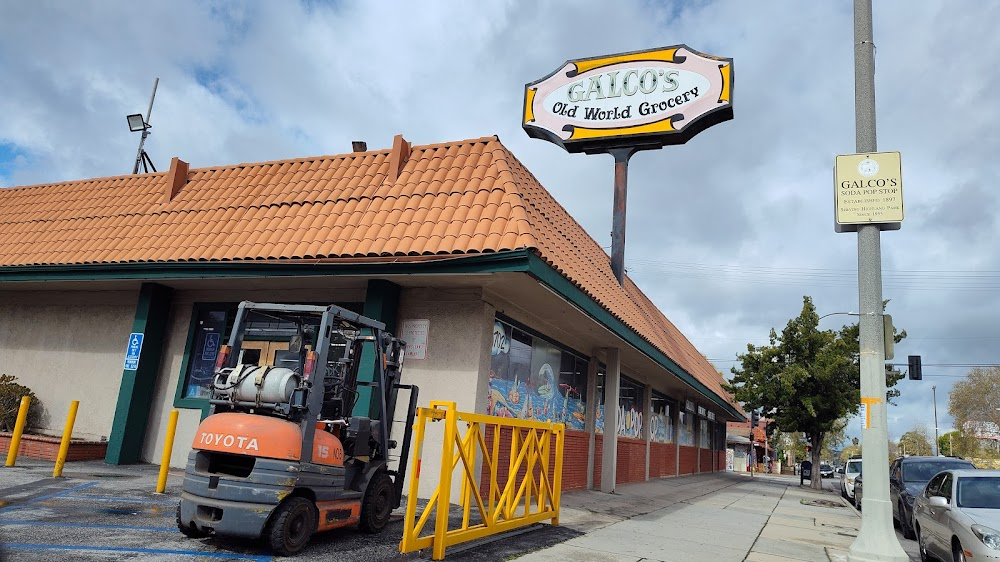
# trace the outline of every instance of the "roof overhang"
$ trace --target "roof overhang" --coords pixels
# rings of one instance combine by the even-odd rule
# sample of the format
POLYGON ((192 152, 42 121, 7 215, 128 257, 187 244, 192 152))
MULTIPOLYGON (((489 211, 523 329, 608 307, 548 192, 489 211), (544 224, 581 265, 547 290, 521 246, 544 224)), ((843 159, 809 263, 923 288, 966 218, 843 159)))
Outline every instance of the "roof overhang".
POLYGON ((393 257, 322 260, 166 262, 146 263, 85 264, 0 267, 0 284, 32 285, 81 281, 142 281, 163 282, 197 279, 330 276, 371 277, 417 275, 459 275, 512 272, 525 273, 646 357, 678 378, 681 382, 725 413, 729 420, 746 421, 736 408, 687 371, 545 262, 531 248, 486 254, 427 256, 408 258, 393 257))

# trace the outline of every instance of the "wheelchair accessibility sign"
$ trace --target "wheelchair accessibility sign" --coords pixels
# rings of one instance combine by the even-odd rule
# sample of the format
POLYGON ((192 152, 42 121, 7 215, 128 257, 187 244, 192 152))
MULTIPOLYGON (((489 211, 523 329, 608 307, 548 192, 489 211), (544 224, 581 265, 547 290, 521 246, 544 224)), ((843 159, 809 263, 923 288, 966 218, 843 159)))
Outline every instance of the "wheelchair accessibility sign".
POLYGON ((124 370, 137 370, 144 335, 143 333, 131 333, 129 338, 126 357, 124 363, 124 370))

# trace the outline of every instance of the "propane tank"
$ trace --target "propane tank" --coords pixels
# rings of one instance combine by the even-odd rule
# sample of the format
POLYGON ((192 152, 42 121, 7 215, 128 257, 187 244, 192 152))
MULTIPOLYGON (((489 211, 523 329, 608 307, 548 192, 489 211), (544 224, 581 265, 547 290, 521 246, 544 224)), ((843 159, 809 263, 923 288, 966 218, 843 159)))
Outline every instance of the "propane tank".
POLYGON ((294 389, 299 386, 300 377, 295 371, 286 368, 241 364, 232 369, 224 369, 216 375, 213 386, 217 397, 260 404, 265 403, 287 403, 294 389))

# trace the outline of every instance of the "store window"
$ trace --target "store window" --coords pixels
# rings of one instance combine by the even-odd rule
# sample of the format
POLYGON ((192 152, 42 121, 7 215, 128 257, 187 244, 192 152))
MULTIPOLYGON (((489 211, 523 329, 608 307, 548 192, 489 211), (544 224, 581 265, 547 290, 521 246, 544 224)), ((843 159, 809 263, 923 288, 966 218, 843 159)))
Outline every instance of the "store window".
POLYGON ((587 371, 588 361, 580 356, 519 328, 504 320, 497 319, 494 325, 487 413, 503 417, 560 422, 566 424, 567 429, 580 430, 585 429, 587 371))
POLYGON ((650 438, 652 442, 661 443, 671 443, 674 439, 674 434, 673 421, 671 415, 671 402, 667 396, 657 391, 653 390, 651 394, 651 403, 649 423, 650 438))
MULTIPOLYGON (((228 303, 196 303, 193 308, 191 329, 189 333, 177 399, 210 399, 216 359, 220 348, 228 343, 239 303, 228 303)), ((239 359, 240 363, 251 363, 271 365, 280 365, 287 357, 288 339, 297 332, 293 322, 281 322, 272 318, 257 317, 248 319, 239 359)), ((342 307, 360 313, 363 307, 362 303, 336 303, 342 307)))
POLYGON ((700 446, 701 448, 712 449, 712 431, 711 427, 712 425, 710 421, 706 419, 699 419, 699 434, 700 446))
POLYGON ((686 401, 684 410, 679 412, 679 425, 678 444, 688 446, 695 446, 695 438, 694 434, 695 428, 695 408, 694 403, 690 401, 686 401))
MULTIPOLYGON (((625 376, 621 376, 619 390, 619 402, 617 412, 617 427, 619 436, 628 438, 643 439, 644 421, 644 385, 625 376)), ((596 426, 597 433, 602 434, 604 430, 605 404, 605 396, 604 389, 605 374, 603 365, 598 374, 598 418, 596 426)))

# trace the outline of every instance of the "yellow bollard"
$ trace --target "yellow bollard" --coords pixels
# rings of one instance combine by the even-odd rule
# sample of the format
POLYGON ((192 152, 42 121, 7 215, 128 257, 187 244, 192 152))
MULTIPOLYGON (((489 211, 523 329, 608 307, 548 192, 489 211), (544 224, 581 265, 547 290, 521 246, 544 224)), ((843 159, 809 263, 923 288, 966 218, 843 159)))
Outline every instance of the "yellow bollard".
POLYGON ((156 493, 160 494, 164 493, 167 480, 174 439, 178 418, 178 409, 173 409, 170 414, 161 461, 159 476, 157 484, 156 493))
POLYGON ((10 467, 14 467, 18 451, 21 438, 25 425, 31 399, 30 396, 23 396, 21 400, 19 409, 13 433, 11 439, 5 466, 10 467))
POLYGON ((60 448, 58 454, 53 472, 53 477, 61 477, 64 464, 65 464, 70 444, 74 423, 80 401, 74 400, 71 403, 61 442, 60 448))

